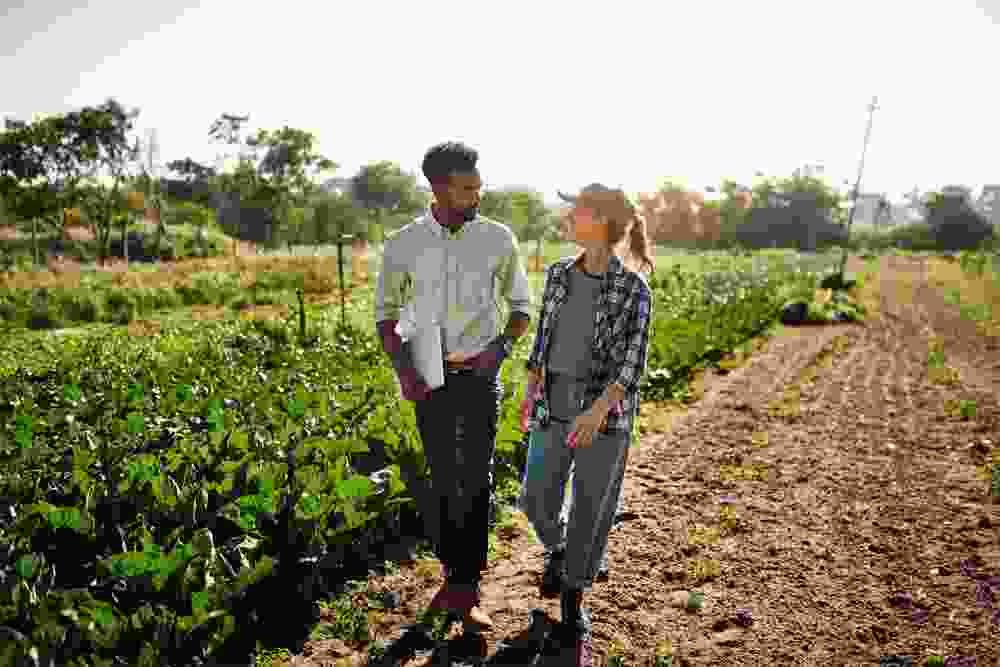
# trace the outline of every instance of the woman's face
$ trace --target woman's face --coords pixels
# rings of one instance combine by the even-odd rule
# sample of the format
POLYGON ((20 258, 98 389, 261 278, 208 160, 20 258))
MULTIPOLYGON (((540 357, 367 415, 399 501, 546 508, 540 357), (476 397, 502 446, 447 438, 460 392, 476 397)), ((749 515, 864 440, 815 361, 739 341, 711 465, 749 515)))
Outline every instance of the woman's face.
POLYGON ((582 206, 577 206, 571 211, 572 230, 574 241, 585 248, 602 248, 607 246, 608 240, 608 223, 597 216, 595 210, 582 206))

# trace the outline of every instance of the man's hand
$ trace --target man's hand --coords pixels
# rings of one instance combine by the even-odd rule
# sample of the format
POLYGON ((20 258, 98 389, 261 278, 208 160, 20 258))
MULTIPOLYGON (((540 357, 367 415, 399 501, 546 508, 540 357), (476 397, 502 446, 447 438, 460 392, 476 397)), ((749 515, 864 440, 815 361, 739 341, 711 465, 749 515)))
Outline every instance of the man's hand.
POLYGON ((382 341, 383 348, 390 357, 400 383, 404 399, 414 401, 423 400, 430 395, 431 390, 421 377, 413 365, 409 342, 403 343, 399 335, 395 333, 396 320, 388 320, 377 323, 377 329, 382 341))
POLYGON ((604 427, 610 410, 610 405, 607 400, 601 398, 596 401, 589 410, 577 417, 572 424, 570 440, 575 448, 587 448, 593 444, 593 439, 599 429, 604 427))
POLYGON ((404 399, 414 401, 424 400, 429 397, 432 390, 420 376, 413 367, 403 369, 397 373, 400 383, 404 399))
POLYGON ((475 369, 477 375, 485 377, 496 377, 503 362, 506 358, 508 353, 506 348, 508 339, 503 336, 499 336, 490 343, 483 352, 468 360, 469 365, 475 369))

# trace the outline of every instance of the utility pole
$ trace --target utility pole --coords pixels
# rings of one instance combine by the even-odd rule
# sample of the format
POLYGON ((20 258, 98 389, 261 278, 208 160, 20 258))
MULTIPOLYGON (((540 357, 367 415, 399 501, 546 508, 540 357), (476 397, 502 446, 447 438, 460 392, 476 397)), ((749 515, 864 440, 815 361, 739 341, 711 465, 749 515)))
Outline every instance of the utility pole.
POLYGON ((856 209, 867 149, 869 143, 874 113, 878 108, 876 95, 868 107, 869 114, 856 183, 851 195, 852 199, 852 204, 848 219, 845 242, 841 262, 839 273, 841 278, 841 282, 843 282, 848 255, 848 245, 850 237, 850 232, 856 209))

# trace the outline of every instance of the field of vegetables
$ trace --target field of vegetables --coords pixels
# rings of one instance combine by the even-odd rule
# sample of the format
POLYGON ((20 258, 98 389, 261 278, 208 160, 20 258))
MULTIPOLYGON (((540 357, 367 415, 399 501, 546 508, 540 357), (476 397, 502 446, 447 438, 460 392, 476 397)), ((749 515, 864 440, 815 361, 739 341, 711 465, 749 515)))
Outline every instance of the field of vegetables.
MULTIPOLYGON (((320 615, 320 602, 342 592, 347 582, 414 554, 423 539, 412 499, 426 490, 425 465, 410 404, 397 402, 395 378, 373 334, 370 285, 355 283, 348 296, 350 317, 342 327, 335 268, 326 257, 298 269, 292 260, 264 258, 270 265, 255 271, 196 265, 193 270, 148 271, 77 278, 4 275, 0 285, 0 315, 6 320, 4 349, 0 357, 0 666, 31 658, 40 666, 244 664, 263 647, 300 647, 320 615), (278 320, 242 319, 240 312, 270 303, 285 306, 278 320), (219 306, 219 317, 195 319, 171 315, 195 303, 219 306), (141 335, 123 325, 155 321, 155 335, 141 335), (295 288, 311 296, 300 314, 295 288), (47 330, 60 323, 74 328, 57 335, 47 330)), ((769 329, 788 300, 813 300, 821 275, 833 267, 836 256, 777 253, 746 255, 659 256, 655 278, 655 322, 644 396, 647 401, 681 397, 698 368, 721 363, 730 351, 769 329)), ((515 497, 525 454, 515 414, 531 339, 528 335, 502 372, 505 389, 497 453, 497 506, 502 507, 515 497)), ((531 278, 540 292, 540 275, 531 278)))

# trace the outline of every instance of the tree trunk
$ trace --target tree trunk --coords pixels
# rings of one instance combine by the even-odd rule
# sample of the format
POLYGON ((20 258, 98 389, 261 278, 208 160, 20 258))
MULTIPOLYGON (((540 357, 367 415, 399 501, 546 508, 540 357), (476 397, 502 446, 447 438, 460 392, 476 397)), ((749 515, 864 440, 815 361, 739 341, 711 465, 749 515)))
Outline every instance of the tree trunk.
POLYGON ((32 240, 34 259, 34 263, 37 267, 39 263, 39 252, 37 240, 37 218, 32 217, 32 240))

